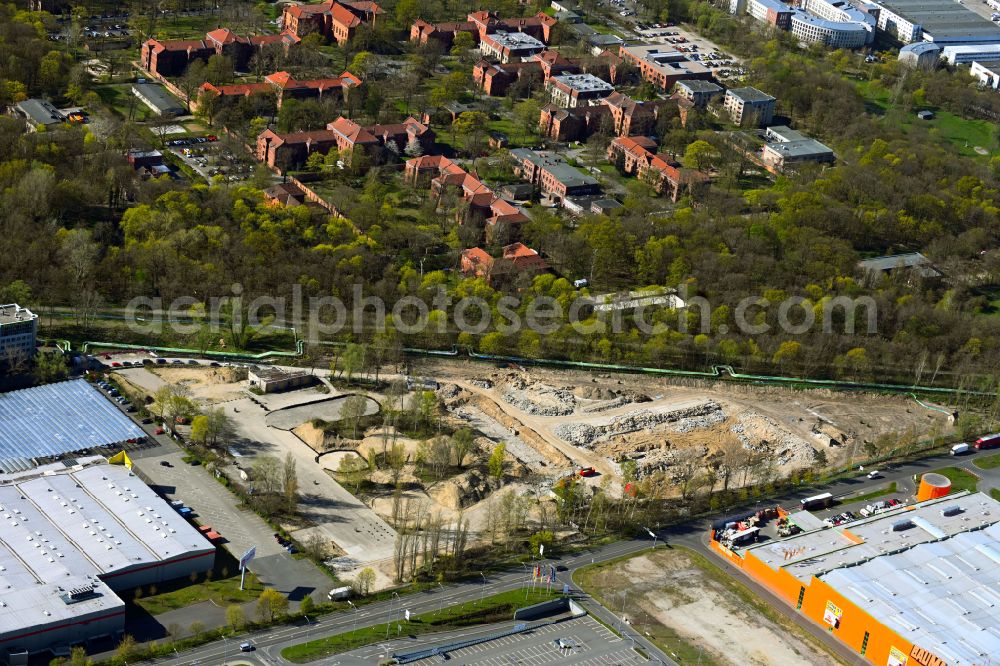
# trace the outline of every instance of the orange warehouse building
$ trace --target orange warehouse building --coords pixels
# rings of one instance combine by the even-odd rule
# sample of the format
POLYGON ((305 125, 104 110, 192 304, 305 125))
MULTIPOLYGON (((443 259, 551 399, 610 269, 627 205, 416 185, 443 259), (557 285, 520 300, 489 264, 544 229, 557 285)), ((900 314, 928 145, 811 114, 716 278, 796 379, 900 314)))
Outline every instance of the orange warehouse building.
POLYGON ((814 516, 803 515, 806 531, 790 537, 731 550, 712 540, 712 549, 868 661, 879 666, 985 666, 1000 657, 1000 595, 996 573, 1000 568, 1000 503, 983 493, 961 493, 906 506, 840 527, 818 527, 814 516))

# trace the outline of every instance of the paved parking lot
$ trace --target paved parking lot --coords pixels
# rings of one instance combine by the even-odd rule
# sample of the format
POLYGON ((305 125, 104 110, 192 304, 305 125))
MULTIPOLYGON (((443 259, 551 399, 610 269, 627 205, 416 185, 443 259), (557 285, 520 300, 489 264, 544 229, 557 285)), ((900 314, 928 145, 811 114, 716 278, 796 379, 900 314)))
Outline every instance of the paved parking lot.
POLYGON ((224 547, 237 559, 252 546, 258 547, 256 557, 249 568, 269 585, 290 596, 294 600, 309 594, 319 599, 332 585, 332 580, 308 561, 294 558, 278 545, 273 537, 273 530, 255 514, 237 506, 235 497, 212 477, 203 467, 182 462, 183 452, 175 445, 168 443, 156 449, 144 452, 133 464, 152 482, 152 487, 171 500, 179 499, 196 512, 198 523, 212 525, 225 539, 224 547), (171 466, 163 466, 160 462, 168 462, 171 466))
MULTIPOLYGON (((468 666, 510 666, 516 664, 538 664, 594 666, 604 666, 634 664, 643 664, 647 661, 633 650, 630 642, 620 638, 589 615, 537 628, 525 633, 509 636, 448 653, 449 661, 468 666), (570 647, 560 648, 555 642, 561 639, 570 647)), ((413 663, 421 664, 440 663, 442 657, 438 656, 413 663)))

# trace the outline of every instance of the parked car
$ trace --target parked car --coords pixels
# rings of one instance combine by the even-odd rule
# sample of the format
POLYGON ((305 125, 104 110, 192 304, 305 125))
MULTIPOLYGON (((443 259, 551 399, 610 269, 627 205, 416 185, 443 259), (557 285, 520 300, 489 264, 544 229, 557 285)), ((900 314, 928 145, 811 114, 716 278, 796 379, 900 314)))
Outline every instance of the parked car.
POLYGON ((165 429, 161 426, 162 427, 157 427, 153 433, 157 435, 161 435, 165 434, 165 429))

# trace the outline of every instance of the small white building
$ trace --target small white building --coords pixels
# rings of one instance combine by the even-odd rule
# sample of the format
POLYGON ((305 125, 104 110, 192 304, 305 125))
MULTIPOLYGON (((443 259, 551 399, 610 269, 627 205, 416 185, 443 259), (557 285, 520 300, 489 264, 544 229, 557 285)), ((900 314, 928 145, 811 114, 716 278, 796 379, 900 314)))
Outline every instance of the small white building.
POLYGON ((970 73, 973 77, 978 79, 982 85, 997 90, 1000 86, 1000 59, 993 60, 973 61, 970 66, 970 73))

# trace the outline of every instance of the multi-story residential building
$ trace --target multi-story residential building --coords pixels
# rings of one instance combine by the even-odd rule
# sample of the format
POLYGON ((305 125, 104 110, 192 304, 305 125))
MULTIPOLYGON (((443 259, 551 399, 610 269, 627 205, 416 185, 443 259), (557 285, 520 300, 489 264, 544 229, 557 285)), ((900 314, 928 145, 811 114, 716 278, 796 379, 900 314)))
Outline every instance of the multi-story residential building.
POLYGON ((767 128, 764 134, 765 144, 762 150, 761 157, 764 164, 773 170, 780 171, 792 164, 804 162, 833 163, 835 159, 834 151, 820 142, 786 126, 775 126, 767 128))
POLYGON ((607 156, 609 161, 619 164, 625 173, 635 175, 649 183, 660 194, 666 195, 675 203, 683 193, 695 194, 709 182, 709 177, 700 171, 682 168, 671 156, 657 153, 657 144, 646 136, 633 136, 631 137, 617 137, 609 144, 607 156))
POLYGON ((37 336, 38 316, 27 309, 16 304, 0 305, 0 365, 9 362, 14 359, 26 359, 31 357, 35 351, 37 336))
POLYGON ((245 70, 252 56, 267 47, 280 47, 286 50, 301 40, 295 35, 286 31, 276 35, 253 35, 248 37, 240 36, 224 27, 207 33, 204 40, 165 40, 149 39, 141 46, 140 65, 150 73, 164 77, 178 76, 184 72, 190 63, 197 59, 206 60, 213 55, 222 55, 230 57, 236 70, 245 70))
POLYGON ((545 44, 527 33, 498 31, 482 35, 479 44, 479 49, 484 57, 492 57, 502 63, 507 63, 517 59, 526 58, 542 52, 546 49, 545 44))
POLYGON ((207 94, 215 95, 224 100, 253 95, 271 93, 275 95, 278 109, 285 99, 306 99, 313 98, 322 99, 331 95, 341 95, 345 89, 353 88, 361 85, 361 79, 346 71, 338 77, 312 80, 295 80, 288 72, 280 71, 266 76, 262 82, 256 83, 224 85, 217 86, 207 82, 200 87, 199 103, 207 94))
POLYGON ((752 87, 728 89, 724 98, 723 107, 733 122, 742 126, 762 127, 770 124, 774 116, 776 104, 775 98, 752 87))
POLYGON ((712 76, 711 70, 703 64, 689 60, 686 54, 675 50, 664 50, 664 45, 652 44, 640 44, 636 45, 621 45, 618 56, 625 62, 638 68, 643 79, 664 91, 671 89, 677 81, 687 79, 711 80, 712 76))
POLYGON ((591 135, 601 131, 619 136, 634 134, 648 134, 654 131, 656 121, 661 111, 669 102, 661 100, 639 101, 617 91, 600 100, 597 105, 568 108, 561 108, 552 103, 541 108, 539 126, 541 133, 556 141, 584 140, 591 135))
POLYGON ((561 202, 568 196, 574 195, 593 194, 599 192, 599 184, 595 179, 571 166, 560 156, 547 151, 536 151, 528 149, 516 149, 510 152, 515 161, 514 172, 527 181, 538 186, 541 192, 557 202, 561 202))
POLYGON ((451 189, 456 189, 467 206, 460 214, 459 223, 485 227, 487 240, 517 238, 520 234, 520 225, 529 219, 518 207, 495 194, 490 188, 449 158, 439 155, 426 155, 406 161, 403 178, 410 184, 428 183, 433 194, 438 198, 451 189))
POLYGON ((375 158, 386 157, 385 149, 396 155, 401 155, 410 143, 416 141, 422 151, 427 151, 433 146, 435 138, 433 130, 411 117, 398 124, 375 125, 364 127, 349 119, 342 117, 329 123, 324 130, 280 134, 268 128, 257 138, 257 158, 279 173, 304 164, 309 155, 317 151, 325 153, 335 149, 344 153, 347 160, 356 149, 363 149, 375 158))
POLYGON ((494 11, 477 11, 468 15, 467 20, 434 24, 419 19, 411 26, 410 40, 424 45, 432 40, 438 41, 446 48, 450 48, 457 33, 465 32, 473 36, 475 42, 479 43, 484 35, 499 32, 527 34, 545 43, 549 43, 552 26, 556 25, 556 19, 540 12, 532 17, 500 19, 494 11))
POLYGON ((477 247, 463 250, 460 262, 461 272, 467 277, 485 278, 489 282, 493 284, 514 279, 522 275, 533 275, 548 271, 549 267, 546 261, 533 249, 517 242, 502 247, 502 255, 498 258, 494 258, 481 248, 477 247))
POLYGON ((548 81, 546 87, 554 104, 561 107, 574 108, 578 106, 593 105, 614 92, 614 86, 590 74, 565 74, 551 77, 548 81))
POLYGON ((473 80, 488 96, 506 96, 511 85, 525 77, 532 77, 540 84, 544 84, 554 75, 580 72, 578 65, 562 56, 556 51, 546 50, 532 56, 522 62, 492 63, 484 59, 476 63, 473 68, 473 80))
POLYGON ((690 101, 695 108, 705 108, 714 99, 723 96, 725 91, 723 87, 713 82, 702 80, 682 80, 677 82, 674 89, 674 93, 681 98, 690 101))
POLYGON ((308 34, 317 33, 342 45, 352 39, 358 27, 364 24, 375 24, 378 15, 385 13, 379 5, 368 0, 353 1, 341 0, 327 0, 327 2, 309 5, 286 5, 283 14, 283 29, 301 38, 308 34))

